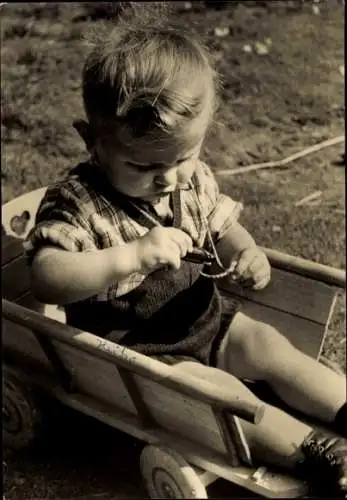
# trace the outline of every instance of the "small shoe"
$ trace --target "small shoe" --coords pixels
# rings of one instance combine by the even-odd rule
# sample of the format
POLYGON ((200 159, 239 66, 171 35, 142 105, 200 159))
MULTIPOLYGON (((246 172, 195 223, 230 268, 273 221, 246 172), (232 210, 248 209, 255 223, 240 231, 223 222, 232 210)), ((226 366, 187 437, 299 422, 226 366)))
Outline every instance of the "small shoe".
POLYGON ((305 457, 299 465, 306 477, 319 492, 327 494, 329 496, 333 495, 338 498, 347 498, 347 440, 343 438, 328 436, 321 433, 313 431, 304 441, 301 446, 301 450, 305 457))

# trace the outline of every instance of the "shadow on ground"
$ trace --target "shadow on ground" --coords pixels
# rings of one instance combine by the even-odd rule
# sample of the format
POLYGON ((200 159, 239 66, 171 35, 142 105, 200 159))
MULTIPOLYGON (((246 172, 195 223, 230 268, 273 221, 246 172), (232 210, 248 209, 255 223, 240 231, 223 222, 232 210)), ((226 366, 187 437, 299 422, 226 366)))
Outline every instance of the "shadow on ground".
MULTIPOLYGON (((140 498, 148 498, 142 483, 139 467, 139 459, 144 443, 91 418, 52 401, 52 419, 43 439, 30 448, 10 454, 5 449, 5 486, 6 500, 37 500, 41 499, 88 500, 108 500, 140 498)), ((231 494, 238 497, 259 498, 223 480, 218 480, 207 489, 211 498, 227 498, 231 494)))

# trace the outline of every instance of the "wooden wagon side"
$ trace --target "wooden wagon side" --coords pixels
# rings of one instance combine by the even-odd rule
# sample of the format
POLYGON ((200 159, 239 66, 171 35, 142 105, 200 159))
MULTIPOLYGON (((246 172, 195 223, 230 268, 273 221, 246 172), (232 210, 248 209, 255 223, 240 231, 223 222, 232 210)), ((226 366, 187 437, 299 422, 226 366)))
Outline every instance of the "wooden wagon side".
POLYGON ((12 325, 14 329, 6 331, 4 354, 10 377, 13 372, 27 385, 45 390, 63 403, 147 442, 156 444, 179 453, 193 468, 203 485, 207 485, 218 477, 222 477, 230 481, 267 497, 297 497, 305 491, 305 485, 285 475, 271 475, 271 485, 267 476, 256 478, 257 469, 241 466, 238 457, 241 442, 235 443, 235 429, 227 429, 228 417, 236 420, 235 413, 256 421, 261 417, 261 409, 246 407, 228 387, 195 377, 169 366, 86 332, 75 329, 23 307, 3 299, 3 315, 8 328, 12 325), (53 359, 42 338, 49 339, 61 362, 62 366, 46 363, 42 363, 37 356, 40 349, 53 359), (34 353, 33 344, 30 356, 22 350, 24 344, 10 346, 6 340, 11 335, 22 342, 25 336, 34 338, 33 331, 38 339, 34 353), (14 331, 19 327, 23 328, 21 339, 14 331), (61 378, 61 367, 66 373, 65 379, 61 378), (63 387, 62 380, 71 384, 63 387))

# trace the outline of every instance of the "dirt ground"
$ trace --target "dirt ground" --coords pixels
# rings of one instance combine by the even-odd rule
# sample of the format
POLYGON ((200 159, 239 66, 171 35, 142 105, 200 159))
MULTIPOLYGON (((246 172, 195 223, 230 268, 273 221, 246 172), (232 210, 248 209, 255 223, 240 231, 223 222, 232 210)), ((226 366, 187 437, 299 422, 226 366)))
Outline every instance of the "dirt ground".
MULTIPOLYGON (((204 157, 215 171, 223 191, 244 202, 242 221, 260 244, 340 268, 345 268, 345 198, 344 143, 324 149, 280 168, 259 170, 251 173, 220 175, 220 171, 283 158, 325 140, 344 135, 344 11, 340 1, 319 2, 319 11, 312 9, 312 2, 231 2, 223 9, 207 8, 200 2, 176 2, 181 21, 203 35, 222 80, 220 108, 204 148, 204 157), (321 191, 320 197, 310 204, 296 207, 295 202, 316 191, 321 191)), ((90 28, 98 28, 104 22, 105 8, 98 8, 98 4, 64 4, 24 3, 1 6, 1 104, 2 108, 1 155, 2 202, 58 179, 86 156, 81 143, 71 125, 73 118, 81 117, 80 74, 88 44, 80 38, 90 28)), ((142 444, 79 415, 58 408, 55 428, 44 444, 12 456, 7 456, 6 500, 71 499, 79 497, 86 499, 144 498, 145 494, 140 485, 138 457, 142 444)), ((323 352, 345 370, 345 297, 340 296, 323 352)), ((220 481, 209 494, 216 497, 230 496, 230 486, 220 481)))

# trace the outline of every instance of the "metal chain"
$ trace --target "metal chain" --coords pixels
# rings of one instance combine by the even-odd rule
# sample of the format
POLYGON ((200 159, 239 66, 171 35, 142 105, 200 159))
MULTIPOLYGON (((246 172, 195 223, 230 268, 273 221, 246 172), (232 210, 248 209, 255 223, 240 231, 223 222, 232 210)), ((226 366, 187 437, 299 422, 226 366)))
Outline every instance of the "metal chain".
POLYGON ((207 274, 200 270, 200 274, 207 278, 216 279, 225 277, 232 274, 234 272, 237 265, 237 261, 233 260, 231 261, 230 266, 226 268, 222 262, 219 256, 210 231, 208 222, 204 213, 203 208, 193 186, 192 185, 192 189, 197 204, 200 210, 203 223, 205 227, 207 234, 208 239, 212 249, 213 254, 219 267, 223 269, 223 271, 219 273, 215 274, 207 274))

